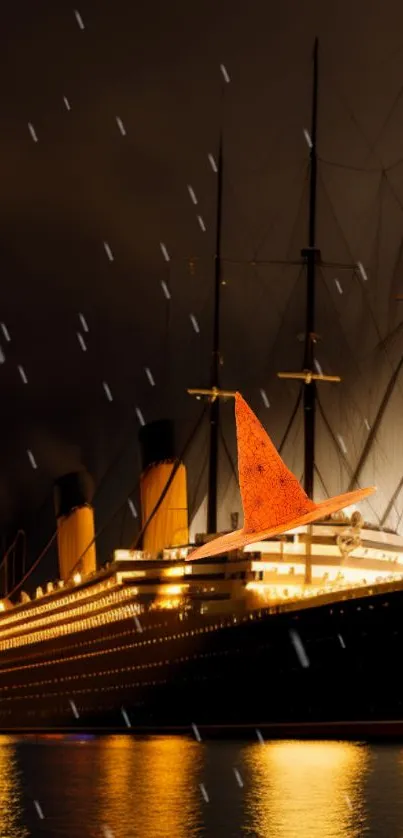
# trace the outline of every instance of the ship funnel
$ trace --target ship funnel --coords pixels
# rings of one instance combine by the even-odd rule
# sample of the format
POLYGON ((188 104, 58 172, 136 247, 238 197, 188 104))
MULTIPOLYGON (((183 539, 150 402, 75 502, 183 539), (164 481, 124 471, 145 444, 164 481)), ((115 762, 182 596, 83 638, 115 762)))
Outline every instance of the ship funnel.
POLYGON ((57 530, 59 565, 60 578, 64 582, 70 580, 73 574, 80 573, 84 577, 96 570, 96 553, 94 539, 94 515, 91 503, 93 491, 92 481, 87 471, 68 473, 56 480, 54 486, 54 494, 55 510, 57 521, 57 530))
POLYGON ((166 548, 187 544, 189 536, 188 527, 187 486, 186 469, 183 463, 178 464, 175 454, 175 448, 173 424, 166 419, 147 424, 140 429, 139 435, 142 463, 142 473, 140 485, 141 493, 142 523, 143 528, 150 517, 175 469, 172 481, 157 511, 148 525, 143 536, 143 550, 155 554, 166 548))

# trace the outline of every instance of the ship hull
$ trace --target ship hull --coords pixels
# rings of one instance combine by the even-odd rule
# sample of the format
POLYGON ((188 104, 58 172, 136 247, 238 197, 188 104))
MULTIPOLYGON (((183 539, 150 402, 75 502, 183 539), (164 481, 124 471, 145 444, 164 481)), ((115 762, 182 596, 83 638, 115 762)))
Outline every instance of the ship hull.
POLYGON ((20 647, 0 653, 0 728, 3 732, 62 731, 177 733, 198 731, 201 736, 254 736, 290 738, 387 738, 403 736, 403 692, 399 670, 403 638, 403 591, 390 592, 291 611, 257 610, 240 616, 207 618, 199 615, 181 616, 177 613, 150 612, 141 616, 141 624, 132 619, 50 641, 20 647))

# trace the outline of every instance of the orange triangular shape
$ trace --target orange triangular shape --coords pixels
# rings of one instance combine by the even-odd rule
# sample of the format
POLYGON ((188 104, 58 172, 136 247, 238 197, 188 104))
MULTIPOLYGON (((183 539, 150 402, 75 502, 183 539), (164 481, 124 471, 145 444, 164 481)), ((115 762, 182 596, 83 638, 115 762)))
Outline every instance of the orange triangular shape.
POLYGON ((297 519, 315 508, 315 504, 309 499, 296 478, 285 465, 260 422, 244 400, 237 392, 235 405, 236 415, 239 479, 244 515, 244 532, 258 532, 279 526, 287 522, 297 519))

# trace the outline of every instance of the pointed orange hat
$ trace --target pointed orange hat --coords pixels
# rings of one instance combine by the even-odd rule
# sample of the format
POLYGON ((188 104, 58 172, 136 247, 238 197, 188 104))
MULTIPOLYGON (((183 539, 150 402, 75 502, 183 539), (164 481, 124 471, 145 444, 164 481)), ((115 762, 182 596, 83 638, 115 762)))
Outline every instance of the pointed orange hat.
POLYGON ((296 478, 287 468, 261 424, 239 393, 235 397, 237 436, 239 481, 244 515, 244 528, 219 537, 189 553, 187 558, 191 560, 204 558, 237 549, 317 520, 350 505, 358 502, 376 491, 376 487, 365 488, 339 495, 318 504, 309 499, 296 478))

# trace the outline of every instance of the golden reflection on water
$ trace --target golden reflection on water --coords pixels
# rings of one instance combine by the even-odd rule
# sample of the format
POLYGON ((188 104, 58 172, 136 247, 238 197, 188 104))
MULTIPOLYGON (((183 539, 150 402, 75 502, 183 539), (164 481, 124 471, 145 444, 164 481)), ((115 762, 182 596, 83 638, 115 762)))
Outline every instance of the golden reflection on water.
POLYGON ((338 742, 300 742, 286 741, 252 745, 245 753, 245 760, 251 783, 246 805, 252 834, 258 838, 292 838, 296 836, 308 836, 312 838, 351 838, 362 835, 364 812, 364 799, 363 782, 369 759, 368 748, 354 743, 338 742))
POLYGON ((2 736, 0 739, 0 836, 7 836, 7 838, 25 838, 27 832, 22 825, 21 791, 14 744, 14 740, 10 737, 2 736))
POLYGON ((200 797, 198 777, 201 765, 202 755, 197 742, 183 738, 158 738, 137 742, 130 737, 109 737, 103 741, 100 763, 99 808, 100 822, 108 827, 115 838, 127 838, 135 824, 136 835, 157 838, 193 838, 200 826, 200 797))

